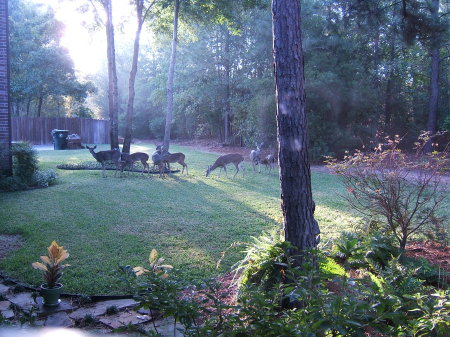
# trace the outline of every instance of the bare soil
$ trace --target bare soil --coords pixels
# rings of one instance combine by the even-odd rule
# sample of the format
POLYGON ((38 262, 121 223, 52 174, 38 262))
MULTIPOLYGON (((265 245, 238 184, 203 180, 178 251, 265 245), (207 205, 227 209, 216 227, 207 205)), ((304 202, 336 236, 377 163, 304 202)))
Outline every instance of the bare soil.
POLYGON ((23 238, 19 235, 13 235, 1 234, 0 237, 0 259, 2 259, 14 252, 17 249, 21 247, 23 243, 23 238))

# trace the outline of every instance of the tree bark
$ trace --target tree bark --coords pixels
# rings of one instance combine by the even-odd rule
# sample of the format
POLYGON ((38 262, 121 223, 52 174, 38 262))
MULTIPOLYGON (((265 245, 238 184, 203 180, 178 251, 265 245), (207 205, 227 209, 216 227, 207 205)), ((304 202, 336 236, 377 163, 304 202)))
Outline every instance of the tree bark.
POLYGON ((130 153, 131 140, 132 136, 132 128, 134 108, 135 88, 135 81, 137 72, 137 68, 139 52, 139 48, 140 36, 142 28, 143 22, 143 8, 144 0, 136 0, 136 4, 137 26, 134 43, 134 47, 132 63, 129 80, 129 91, 127 108, 126 123, 126 127, 123 147, 122 148, 122 152, 126 153, 130 153))
POLYGON ((301 265, 305 260, 304 251, 317 246, 320 232, 318 225, 314 218, 315 205, 312 198, 311 183, 311 175, 307 147, 307 123, 305 109, 304 78, 304 66, 301 33, 300 4, 298 0, 272 0, 273 28, 273 45, 277 111, 276 115, 277 123, 277 134, 279 145, 279 155, 281 194, 281 206, 283 211, 285 239, 298 249, 297 264, 301 265))
POLYGON ((228 29, 225 25, 225 51, 224 49, 225 55, 224 63, 225 73, 225 91, 224 114, 224 144, 228 144, 230 140, 230 122, 231 106, 230 101, 231 97, 230 76, 231 76, 230 71, 231 73, 230 56, 229 54, 230 50, 230 34, 228 29))
POLYGON ((170 142, 170 138, 171 128, 173 116, 173 92, 174 72, 176 61, 177 36, 178 26, 178 20, 180 4, 180 0, 175 0, 174 12, 173 31, 172 48, 171 57, 168 74, 167 87, 167 110, 163 146, 165 150, 169 151, 170 142))
MULTIPOLYGON (((430 135, 434 135, 437 130, 437 119, 439 96, 439 78, 440 50, 439 37, 437 32, 433 31, 431 38, 430 45, 431 66, 430 77, 430 89, 429 108, 427 126, 427 130, 430 135)), ((432 3, 431 13, 434 23, 437 27, 439 24, 439 17, 438 13, 439 9, 439 0, 433 0, 432 3)), ((425 146, 425 152, 429 153, 433 150, 432 147, 432 140, 429 140, 425 146)))
POLYGON ((43 97, 42 93, 39 97, 37 111, 37 117, 41 117, 41 113, 43 102, 43 97))
POLYGON ((110 129, 110 145, 111 149, 119 148, 118 135, 118 94, 117 75, 115 57, 114 32, 112 13, 112 5, 111 0, 103 0, 102 3, 106 13, 106 24, 107 48, 108 70, 108 103, 109 107, 110 129))

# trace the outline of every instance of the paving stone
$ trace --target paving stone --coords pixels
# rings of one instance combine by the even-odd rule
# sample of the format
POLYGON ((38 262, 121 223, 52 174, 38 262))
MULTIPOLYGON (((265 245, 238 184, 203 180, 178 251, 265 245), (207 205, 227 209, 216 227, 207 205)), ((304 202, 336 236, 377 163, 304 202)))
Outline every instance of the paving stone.
POLYGON ((181 337, 185 336, 177 329, 184 329, 183 325, 179 323, 177 323, 174 327, 174 319, 172 318, 165 318, 155 322, 158 332, 161 336, 167 337, 171 337, 173 336, 177 337, 181 337))
POLYGON ((0 301, 0 311, 4 311, 9 309, 11 304, 11 302, 9 301, 0 301))
POLYGON ((124 312, 113 315, 101 317, 99 320, 102 323, 113 329, 116 329, 120 327, 125 326, 129 324, 136 325, 145 323, 151 321, 151 316, 147 315, 142 315, 134 311, 130 311, 128 312, 124 312))
POLYGON ((0 313, 1 317, 3 317, 5 319, 11 319, 15 317, 15 314, 13 310, 9 309, 7 310, 1 310, 0 313))
POLYGON ((30 311, 33 307, 37 305, 32 297, 31 293, 27 292, 23 293, 19 293, 17 294, 7 295, 6 297, 10 302, 17 306, 20 310, 25 311, 30 311))
POLYGON ((2 317, 6 319, 10 319, 15 317, 14 311, 10 309, 11 303, 10 301, 0 301, 0 313, 2 317))
POLYGON ((10 289, 11 288, 5 285, 0 283, 0 295, 4 295, 8 293, 10 289))
POLYGON ((107 309, 108 308, 113 306, 117 307, 117 309, 121 310, 126 308, 133 307, 139 303, 132 299, 120 299, 118 300, 111 300, 98 302, 93 305, 89 307, 84 307, 77 310, 69 314, 69 317, 75 320, 83 319, 87 315, 91 315, 95 317, 101 316, 105 314, 107 309))
POLYGON ((66 311, 64 312, 73 311, 79 308, 75 305, 73 303, 70 299, 62 298, 60 303, 58 306, 52 307, 48 307, 43 305, 43 301, 42 297, 37 297, 36 301, 38 305, 38 315, 41 316, 46 316, 59 312, 66 311))
POLYGON ((67 313, 63 312, 58 312, 48 316, 45 322, 45 326, 48 327, 63 327, 67 328, 72 327, 74 326, 74 322, 70 319, 67 313))

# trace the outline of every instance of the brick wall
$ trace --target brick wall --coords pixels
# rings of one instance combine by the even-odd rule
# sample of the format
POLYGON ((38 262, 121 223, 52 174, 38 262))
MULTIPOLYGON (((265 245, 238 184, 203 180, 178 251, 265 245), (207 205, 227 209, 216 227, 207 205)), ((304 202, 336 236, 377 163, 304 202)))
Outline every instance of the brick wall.
POLYGON ((9 150, 11 139, 11 122, 9 110, 9 47, 8 24, 8 0, 0 0, 0 147, 7 151, 1 151, 5 155, 0 160, 0 169, 4 172, 11 173, 11 157, 9 154, 9 150))

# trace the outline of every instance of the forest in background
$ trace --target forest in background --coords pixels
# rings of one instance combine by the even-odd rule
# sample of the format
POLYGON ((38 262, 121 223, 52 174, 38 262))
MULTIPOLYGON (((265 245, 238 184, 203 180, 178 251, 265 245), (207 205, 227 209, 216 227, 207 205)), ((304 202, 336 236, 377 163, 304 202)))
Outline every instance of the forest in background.
MULTIPOLYGON (((445 1, 407 0, 398 1, 378 0, 370 1, 348 0, 310 0, 302 2, 303 32, 307 109, 311 158, 314 162, 326 155, 341 155, 346 150, 368 146, 379 134, 400 135, 411 145, 421 130, 450 130, 449 55, 449 8, 445 1)), ((188 1, 181 1, 177 56, 174 85, 174 106, 172 139, 214 138, 224 141, 226 127, 230 136, 227 143, 253 146, 255 142, 275 145, 276 132, 272 45, 272 21, 269 0, 236 2, 202 1, 206 4, 217 3, 218 11, 213 15, 202 14, 188 1)), ((87 79, 78 79, 68 52, 59 44, 62 28, 51 9, 45 10, 27 0, 10 2, 11 68, 11 97, 14 116, 51 116, 108 117, 106 52, 104 69, 87 79)), ((133 138, 163 138, 166 115, 166 86, 171 50, 173 10, 169 1, 161 1, 161 5, 143 27, 154 32, 154 40, 141 45, 135 89, 133 138)), ((128 95, 128 82, 133 52, 133 40, 116 45, 116 56, 119 96, 119 134, 124 134, 128 95)))

